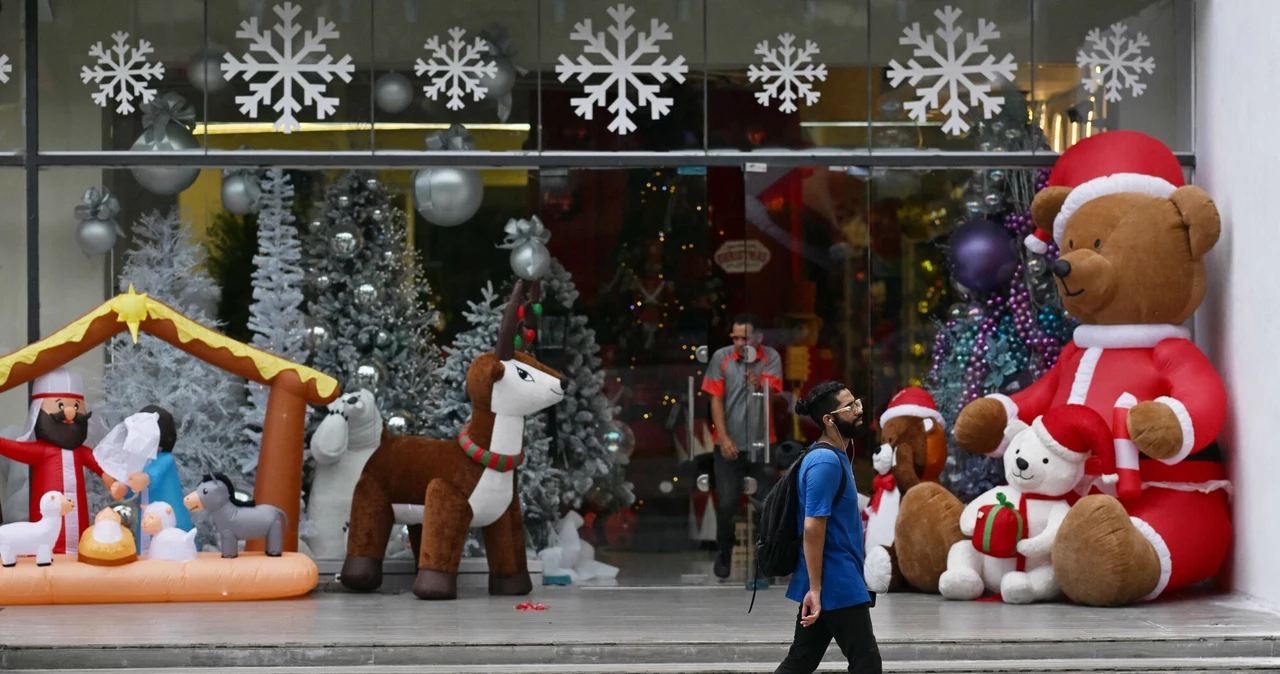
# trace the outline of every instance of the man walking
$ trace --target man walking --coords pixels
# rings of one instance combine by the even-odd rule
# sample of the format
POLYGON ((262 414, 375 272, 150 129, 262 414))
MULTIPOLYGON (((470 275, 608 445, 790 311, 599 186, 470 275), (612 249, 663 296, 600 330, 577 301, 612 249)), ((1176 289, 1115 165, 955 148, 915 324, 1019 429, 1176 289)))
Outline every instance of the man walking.
MULTIPOLYGON (((717 350, 710 359, 701 389, 712 396, 711 409, 717 440, 714 465, 716 487, 717 553, 713 569, 717 578, 726 579, 730 574, 731 553, 736 541, 734 520, 738 513, 744 479, 753 471, 751 461, 763 461, 763 456, 751 456, 752 444, 775 441, 773 429, 766 431, 769 394, 782 391, 781 358, 776 350, 763 345, 759 319, 751 314, 740 314, 733 319, 731 337, 734 344, 717 350)), ((762 578, 748 583, 748 589, 768 587, 762 578)), ((762 493, 768 486, 760 482, 762 493)), ((762 482, 762 473, 755 478, 762 482)))
POLYGON ((801 603, 791 650, 774 674, 809 674, 817 670, 833 637, 849 663, 849 673, 878 674, 883 670, 870 616, 871 598, 863 579, 864 554, 862 528, 851 465, 846 452, 862 413, 861 404, 843 384, 829 380, 814 387, 806 398, 796 403, 795 413, 808 417, 823 428, 823 435, 798 465, 799 526, 804 534, 801 555, 785 596, 801 603))

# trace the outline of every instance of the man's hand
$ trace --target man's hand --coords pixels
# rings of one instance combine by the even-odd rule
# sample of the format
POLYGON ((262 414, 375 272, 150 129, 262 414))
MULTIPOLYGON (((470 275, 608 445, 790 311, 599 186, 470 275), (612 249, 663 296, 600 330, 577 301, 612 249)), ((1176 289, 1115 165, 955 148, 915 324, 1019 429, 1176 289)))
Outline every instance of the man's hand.
POLYGON ((811 588, 804 597, 801 609, 801 624, 805 627, 810 627, 815 624, 821 612, 821 588, 811 588))
POLYGON ((108 488, 112 496, 116 500, 121 500, 127 495, 128 487, 126 483, 118 481, 111 477, 104 474, 104 481, 108 488))
POLYGON ((734 441, 726 436, 726 437, 721 440, 720 445, 721 453, 725 459, 733 460, 738 457, 739 451, 734 441))

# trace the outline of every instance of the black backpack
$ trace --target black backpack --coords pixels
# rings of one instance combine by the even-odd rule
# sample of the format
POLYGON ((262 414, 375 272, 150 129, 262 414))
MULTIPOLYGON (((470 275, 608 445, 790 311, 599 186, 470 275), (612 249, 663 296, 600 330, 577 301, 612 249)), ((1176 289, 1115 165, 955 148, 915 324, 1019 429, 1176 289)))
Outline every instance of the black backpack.
MULTIPOLYGON (((803 542, 803 533, 798 526, 799 512, 798 471, 804 459, 811 451, 820 448, 835 452, 841 451, 829 445, 815 443, 800 454, 766 496, 759 518, 756 546, 757 576, 770 576, 777 577, 791 575, 797 566, 803 542)), ((842 497, 847 485, 847 473, 842 470, 840 483, 833 500, 833 504, 842 497)))

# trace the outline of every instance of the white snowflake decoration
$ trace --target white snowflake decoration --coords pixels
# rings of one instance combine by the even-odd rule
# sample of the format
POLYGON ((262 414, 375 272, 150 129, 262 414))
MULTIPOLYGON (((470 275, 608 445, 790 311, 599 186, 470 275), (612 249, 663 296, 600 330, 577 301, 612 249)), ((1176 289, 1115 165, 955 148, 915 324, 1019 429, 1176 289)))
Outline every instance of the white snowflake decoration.
POLYGON ((896 87, 906 79, 913 88, 925 78, 938 77, 933 85, 915 91, 920 97, 903 105, 909 112, 909 117, 919 123, 925 122, 929 109, 939 109, 949 117, 942 127, 946 134, 960 135, 969 130, 970 125, 963 117, 974 106, 982 104, 984 118, 989 119, 1001 111, 1003 103, 1001 97, 990 95, 992 84, 1002 77, 1010 81, 1016 76, 1017 64, 1011 52, 998 62, 989 51, 987 41, 1000 38, 1000 33, 995 24, 979 17, 977 34, 967 33, 955 25, 963 11, 947 6, 933 13, 943 25, 934 32, 945 44, 945 55, 936 49, 933 35, 923 36, 918 21, 905 29, 898 44, 914 46, 913 57, 926 57, 936 65, 925 67, 912 58, 905 67, 893 60, 889 63, 890 86, 896 87), (939 98, 944 86, 949 91, 946 105, 939 106, 939 98), (971 63, 970 59, 983 52, 989 55, 980 63, 971 63), (960 94, 961 85, 968 91, 968 103, 960 94), (959 49, 958 41, 962 34, 965 38, 963 50, 959 49), (975 82, 971 77, 976 75, 985 78, 984 82, 975 82))
POLYGON ((302 8, 288 1, 272 8, 281 21, 270 30, 260 31, 256 16, 242 21, 235 37, 253 42, 241 61, 228 52, 220 68, 228 81, 241 74, 247 82, 262 72, 272 75, 266 82, 250 82, 251 94, 236 96, 241 112, 253 119, 258 118, 259 104, 270 104, 279 115, 273 128, 288 134, 301 128, 295 114, 314 104, 317 118, 322 120, 336 112, 339 98, 325 95, 327 84, 336 77, 350 83, 355 67, 349 54, 335 62, 332 55, 325 53, 325 41, 341 37, 334 24, 318 16, 316 32, 305 31, 301 44, 295 49, 295 38, 302 29, 295 21, 302 8), (277 50, 273 43, 272 30, 281 37, 283 52, 277 50), (270 60, 264 63, 258 62, 251 52, 264 53, 270 60), (277 85, 281 85, 281 97, 272 104, 273 91, 277 85), (294 85, 301 88, 303 99, 300 103, 294 95, 294 85), (307 74, 316 74, 324 82, 311 82, 307 74))
POLYGON ((484 55, 490 50, 487 41, 480 37, 475 38, 474 43, 468 44, 464 38, 466 31, 461 28, 452 28, 448 32, 451 39, 443 44, 436 35, 431 37, 423 47, 431 52, 430 61, 416 60, 415 73, 420 76, 426 74, 432 78, 432 83, 423 87, 424 94, 433 100, 437 100, 440 94, 446 93, 450 96, 447 106, 450 110, 459 110, 464 108, 463 96, 470 92, 475 102, 481 101, 487 94, 487 87, 480 86, 483 77, 494 78, 497 74, 497 64, 493 61, 485 62, 484 55))
POLYGON ((630 116, 640 106, 649 106, 652 119, 657 120, 670 112, 673 98, 657 96, 661 85, 668 77, 682 84, 688 68, 682 55, 669 62, 660 53, 659 42, 673 39, 668 25, 652 18, 649 33, 639 32, 635 48, 628 52, 627 40, 637 31, 628 22, 636 10, 622 3, 607 9, 614 22, 608 29, 616 48, 612 50, 604 32, 594 33, 591 19, 576 23, 569 39, 584 43, 576 63, 562 54, 556 67, 560 82, 565 82, 576 75, 579 82, 584 83, 593 75, 603 74, 608 76, 603 82, 584 86, 585 96, 572 98, 576 115, 591 121, 595 106, 605 106, 615 116, 608 126, 610 131, 624 135, 637 129, 630 116), (630 101, 629 86, 636 90, 637 103, 630 101), (657 55, 652 61, 643 64, 638 62, 646 55, 657 55), (597 64, 587 57, 592 54, 600 56, 604 63, 597 64), (647 83, 641 77, 646 75, 656 80, 657 84, 647 83), (609 102, 611 90, 615 98, 609 102))
POLYGON ((820 92, 814 91, 814 81, 825 81, 827 73, 825 64, 813 62, 813 58, 821 51, 813 41, 807 40, 803 50, 793 46, 795 35, 789 33, 778 36, 780 46, 776 49, 771 49, 767 40, 760 42, 753 53, 763 57, 763 66, 751 65, 748 71, 749 82, 761 81, 766 85, 764 90, 756 93, 756 98, 761 105, 768 105, 773 97, 780 101, 780 111, 784 113, 796 112, 797 108, 795 102, 798 97, 803 96, 806 104, 811 106, 819 100, 820 92))
POLYGON ((91 46, 88 53, 97 60, 93 68, 82 66, 81 81, 86 84, 92 82, 98 84, 98 91, 91 96, 94 103, 105 108, 110 100, 115 99, 117 103, 116 110, 118 114, 129 114, 135 111, 133 102, 135 97, 141 97, 140 103, 150 103, 157 93, 156 88, 146 86, 149 80, 160 80, 166 71, 162 63, 149 63, 146 57, 155 51, 147 40, 139 40, 136 48, 127 45, 129 34, 125 32, 115 32, 111 36, 115 43, 114 47, 106 48, 99 42, 91 46))
POLYGON ((0 83, 6 83, 10 80, 8 73, 12 72, 13 65, 9 63, 9 56, 0 53, 0 83))
POLYGON ((1096 93, 1099 87, 1105 87, 1105 100, 1114 102, 1122 100, 1122 90, 1127 86, 1132 96, 1137 97, 1143 94, 1147 86, 1139 81, 1139 74, 1152 74, 1155 67, 1154 57, 1141 57, 1142 48, 1151 46, 1146 36, 1139 32, 1132 39, 1125 37, 1128 27, 1120 22, 1110 25, 1110 35, 1104 36, 1100 28, 1093 28, 1086 36, 1088 54, 1083 48, 1077 52, 1077 66, 1088 70, 1081 82, 1090 93, 1096 93))

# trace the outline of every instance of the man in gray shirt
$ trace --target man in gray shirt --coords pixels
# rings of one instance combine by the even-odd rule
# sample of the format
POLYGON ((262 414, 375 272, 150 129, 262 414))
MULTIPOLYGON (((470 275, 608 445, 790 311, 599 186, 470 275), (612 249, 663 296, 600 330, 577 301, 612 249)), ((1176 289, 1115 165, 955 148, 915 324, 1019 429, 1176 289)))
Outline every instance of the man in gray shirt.
MULTIPOLYGON (((751 314, 740 314, 734 318, 731 335, 734 345, 719 349, 710 358, 701 389, 713 397, 711 408, 717 443, 714 460, 717 506, 717 555, 714 565, 715 575, 722 579, 729 577, 732 548, 736 542, 734 519, 738 513, 744 479, 751 473, 759 473, 758 484, 762 492, 768 487, 763 482, 763 466, 751 463, 765 460, 758 445, 765 442, 771 444, 777 440, 772 427, 766 432, 769 395, 782 390, 782 359, 776 350, 763 345, 759 319, 751 314), (758 455, 751 456, 754 445, 758 455)), ((756 587, 766 586, 759 578, 748 583, 756 587)))

